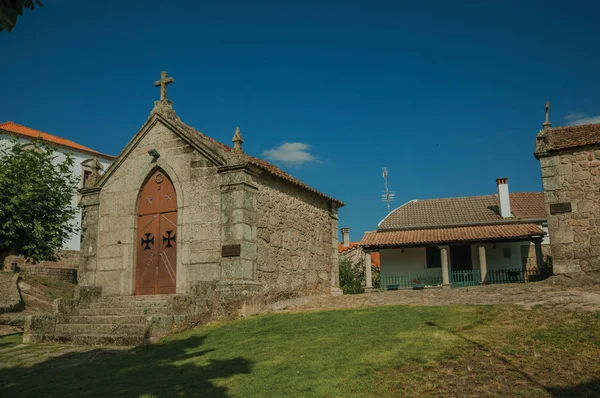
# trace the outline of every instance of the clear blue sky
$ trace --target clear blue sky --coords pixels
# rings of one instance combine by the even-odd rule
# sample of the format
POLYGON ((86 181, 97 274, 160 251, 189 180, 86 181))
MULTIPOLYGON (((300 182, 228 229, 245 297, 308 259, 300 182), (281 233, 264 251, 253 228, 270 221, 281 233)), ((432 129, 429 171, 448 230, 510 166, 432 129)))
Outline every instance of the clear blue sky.
POLYGON ((250 5, 246 2, 153 1, 91 2, 44 0, 45 6, 24 14, 13 33, 0 32, 1 71, 0 121, 9 120, 77 141, 102 152, 116 155, 145 121, 160 91, 152 85, 164 69, 177 81, 169 87, 169 96, 183 121, 217 139, 229 144, 236 125, 241 127, 246 152, 259 157, 266 153, 284 160, 287 155, 298 161, 293 165, 276 161, 283 169, 325 193, 348 203, 340 212, 340 226, 351 226, 351 240, 359 240, 365 230, 373 230, 387 211, 381 200, 383 165, 389 168, 389 185, 397 194, 396 207, 411 199, 488 194, 495 193, 495 177, 508 177, 511 191, 541 191, 540 166, 533 156, 535 136, 543 121, 545 100, 551 100, 551 122, 557 126, 600 115, 600 44, 599 3, 571 1, 481 2, 390 2, 366 1, 361 3, 275 2, 250 5), (286 142, 300 145, 278 148, 286 142))

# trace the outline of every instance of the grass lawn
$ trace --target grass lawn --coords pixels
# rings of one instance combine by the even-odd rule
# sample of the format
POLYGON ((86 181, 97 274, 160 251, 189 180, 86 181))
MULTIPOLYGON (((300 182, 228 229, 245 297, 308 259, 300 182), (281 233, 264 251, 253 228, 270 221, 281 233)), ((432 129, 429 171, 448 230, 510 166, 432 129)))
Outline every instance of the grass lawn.
POLYGON ((74 291, 76 285, 68 281, 60 280, 33 274, 21 274, 21 283, 27 285, 25 289, 21 288, 21 294, 24 301, 27 312, 52 312, 54 300, 58 298, 72 298, 74 291))
POLYGON ((527 311, 508 306, 467 306, 415 307, 397 306, 365 309, 261 316, 197 328, 164 340, 162 344, 133 350, 121 350, 38 344, 24 346, 19 344, 19 334, 0 338, 0 396, 57 396, 144 397, 197 396, 208 397, 237 396, 281 397, 286 396, 319 397, 404 396, 600 396, 600 313, 577 313, 540 308, 527 311))

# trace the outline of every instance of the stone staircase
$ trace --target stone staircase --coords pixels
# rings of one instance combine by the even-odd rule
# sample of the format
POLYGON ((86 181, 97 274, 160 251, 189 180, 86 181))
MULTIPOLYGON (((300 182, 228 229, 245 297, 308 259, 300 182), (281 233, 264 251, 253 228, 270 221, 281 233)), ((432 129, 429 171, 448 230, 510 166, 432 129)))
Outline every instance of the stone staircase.
POLYGON ((172 296, 133 296, 101 297, 85 306, 77 308, 69 314, 60 313, 49 316, 38 316, 29 321, 30 331, 25 333, 27 342, 56 342, 87 345, 101 345, 138 346, 158 341, 162 337, 170 333, 178 325, 183 325, 185 321, 185 316, 173 314, 171 302, 172 296))

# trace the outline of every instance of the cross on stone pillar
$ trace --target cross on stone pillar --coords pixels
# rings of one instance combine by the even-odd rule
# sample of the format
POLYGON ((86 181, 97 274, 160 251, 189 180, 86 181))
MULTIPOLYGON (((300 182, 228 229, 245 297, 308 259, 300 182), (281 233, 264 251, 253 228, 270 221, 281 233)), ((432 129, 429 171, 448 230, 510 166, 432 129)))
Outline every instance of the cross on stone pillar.
POLYGON ((155 82, 154 84, 156 87, 160 86, 161 90, 161 95, 160 100, 166 100, 167 98, 167 85, 174 82, 174 79, 171 77, 167 77, 167 72, 162 70, 161 75, 161 79, 155 82))

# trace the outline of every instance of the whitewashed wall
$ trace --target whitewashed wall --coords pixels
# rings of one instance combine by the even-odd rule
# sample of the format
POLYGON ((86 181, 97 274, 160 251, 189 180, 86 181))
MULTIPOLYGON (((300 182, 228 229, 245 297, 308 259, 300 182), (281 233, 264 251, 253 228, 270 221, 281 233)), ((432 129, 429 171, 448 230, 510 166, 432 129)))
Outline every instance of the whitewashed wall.
MULTIPOLYGON (((509 242, 507 243, 497 243, 495 249, 493 244, 484 244, 486 255, 487 270, 514 269, 521 269, 523 265, 521 257, 521 245, 528 246, 527 242, 509 242), (505 248, 510 250, 510 258, 504 258, 504 250, 505 248)), ((472 255, 473 269, 479 269, 479 245, 471 245, 472 255)))
MULTIPOLYGON (((381 262, 381 271, 382 275, 386 275, 402 273, 414 273, 426 270, 426 250, 424 246, 417 248, 406 248, 403 253, 401 249, 384 249, 380 250, 381 262)), ((508 269, 521 268, 523 264, 521 258, 521 246, 529 246, 528 242, 509 242, 507 243, 497 243, 495 249, 493 244, 484 244, 486 251, 486 262, 489 270, 508 269), (510 258, 504 257, 504 248, 510 249, 510 258)), ((471 246, 473 269, 479 269, 479 245, 475 244, 471 246)), ((448 261, 451 267, 451 260, 449 255, 448 261)))
POLYGON ((405 248, 403 254, 401 249, 384 249, 380 250, 381 271, 382 276, 393 274, 406 273, 413 273, 420 272, 426 269, 426 251, 425 247, 420 247, 418 248, 405 248))
MULTIPOLYGON (((74 164, 72 168, 72 172, 79 180, 79 186, 78 188, 83 186, 83 176, 84 170, 82 164, 85 161, 94 158, 94 156, 90 154, 73 150, 69 150, 61 147, 57 148, 57 154, 56 162, 58 163, 64 160, 68 152, 74 157, 74 164)), ((6 148, 16 141, 17 142, 22 144, 30 142, 32 141, 24 138, 17 138, 12 135, 0 133, 0 147, 6 148)), ((63 249, 68 250, 80 250, 81 231, 79 230, 64 244, 63 249)), ((81 224, 81 212, 79 208, 77 208, 78 210, 72 222, 79 227, 81 224)), ((100 161, 105 171, 111 163, 111 161, 98 157, 99 163, 100 161)), ((76 208, 79 198, 78 192, 74 192, 72 202, 76 208)))

